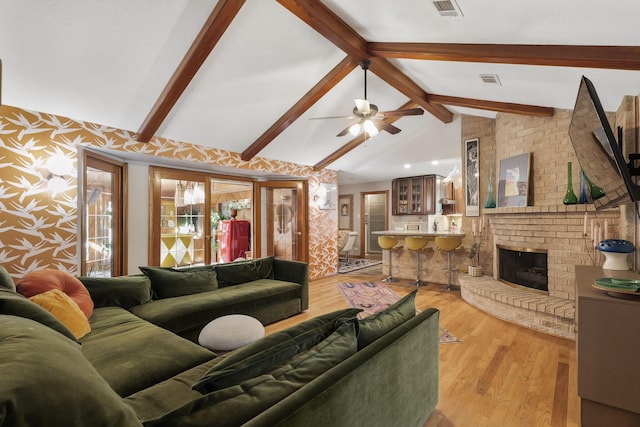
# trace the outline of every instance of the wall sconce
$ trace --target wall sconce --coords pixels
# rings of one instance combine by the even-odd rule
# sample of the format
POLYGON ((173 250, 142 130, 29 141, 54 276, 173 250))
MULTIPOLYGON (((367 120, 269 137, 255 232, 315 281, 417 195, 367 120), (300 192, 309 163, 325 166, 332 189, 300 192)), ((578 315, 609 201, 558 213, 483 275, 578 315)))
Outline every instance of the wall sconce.
POLYGON ((324 183, 320 183, 319 188, 315 192, 312 198, 314 203, 318 206, 319 209, 336 209, 337 205, 337 189, 335 184, 324 183))
POLYGON ((47 181, 47 186, 54 196, 63 191, 64 191, 68 184, 64 177, 73 173, 73 161, 69 158, 58 152, 47 160, 45 167, 48 172, 47 176, 45 178, 47 181))

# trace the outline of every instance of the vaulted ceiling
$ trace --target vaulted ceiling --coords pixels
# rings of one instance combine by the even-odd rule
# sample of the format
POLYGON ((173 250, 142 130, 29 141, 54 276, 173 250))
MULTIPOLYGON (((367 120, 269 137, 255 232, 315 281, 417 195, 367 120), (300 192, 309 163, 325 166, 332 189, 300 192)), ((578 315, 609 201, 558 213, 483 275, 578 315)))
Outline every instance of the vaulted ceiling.
POLYGON ((342 184, 387 180, 393 177, 427 173, 445 173, 460 162, 460 113, 493 118, 498 111, 541 116, 553 114, 553 108, 572 109, 581 74, 592 78, 607 111, 616 109, 623 95, 640 94, 640 37, 635 30, 640 19, 640 2, 629 0, 614 2, 583 0, 520 2, 497 0, 452 2, 458 16, 441 16, 432 0, 354 0, 346 1, 278 0, 158 0, 151 3, 141 0, 86 1, 76 0, 5 0, 0 3, 0 58, 3 62, 2 103, 136 131, 141 142, 155 135, 239 152, 244 160, 259 156, 338 170, 342 184), (363 72, 358 65, 362 59, 371 59, 366 96, 382 110, 421 107, 425 115, 384 118, 402 131, 394 136, 383 131, 376 138, 337 136, 353 119, 308 120, 317 117, 350 115, 354 99, 363 97, 363 72), (498 83, 485 83, 480 75, 497 75, 498 83))

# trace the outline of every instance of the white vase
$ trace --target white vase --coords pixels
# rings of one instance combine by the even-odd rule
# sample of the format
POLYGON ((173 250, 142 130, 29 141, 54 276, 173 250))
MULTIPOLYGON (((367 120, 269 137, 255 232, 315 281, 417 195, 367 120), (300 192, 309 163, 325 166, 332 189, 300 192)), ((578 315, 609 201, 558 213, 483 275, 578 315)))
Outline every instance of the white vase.
POLYGON ((468 275, 474 277, 480 277, 482 274, 482 267, 480 266, 475 266, 471 265, 469 266, 468 267, 468 275))

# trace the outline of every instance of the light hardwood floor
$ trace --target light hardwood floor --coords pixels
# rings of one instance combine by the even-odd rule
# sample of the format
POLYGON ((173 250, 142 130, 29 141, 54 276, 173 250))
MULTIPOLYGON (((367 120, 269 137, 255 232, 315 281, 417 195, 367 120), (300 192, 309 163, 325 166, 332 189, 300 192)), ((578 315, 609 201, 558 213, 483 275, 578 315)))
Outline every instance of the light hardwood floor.
MULTIPOLYGON (((416 301, 417 309, 435 307, 441 311, 440 324, 463 342, 440 344, 440 385, 439 404, 423 427, 483 427, 510 427, 579 426, 579 418, 575 342, 533 331, 492 317, 462 300, 459 292, 446 292, 441 285, 430 285, 419 289, 416 301)), ((272 333, 311 317, 349 306, 335 284, 351 281, 372 281, 381 279, 381 271, 375 267, 346 274, 342 274, 310 282, 310 308, 305 313, 268 326, 267 333, 272 333)), ((401 297, 416 288, 402 280, 389 286, 401 297)))

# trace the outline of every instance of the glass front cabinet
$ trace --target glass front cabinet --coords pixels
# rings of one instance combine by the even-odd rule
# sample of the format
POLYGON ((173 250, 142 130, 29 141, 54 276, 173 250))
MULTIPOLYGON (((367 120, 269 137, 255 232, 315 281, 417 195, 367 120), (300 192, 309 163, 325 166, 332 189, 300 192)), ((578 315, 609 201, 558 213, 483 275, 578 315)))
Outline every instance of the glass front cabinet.
POLYGON ((399 178, 392 180, 392 215, 425 215, 442 213, 442 208, 441 199, 442 195, 441 185, 442 177, 438 175, 426 175, 422 176, 399 178))

